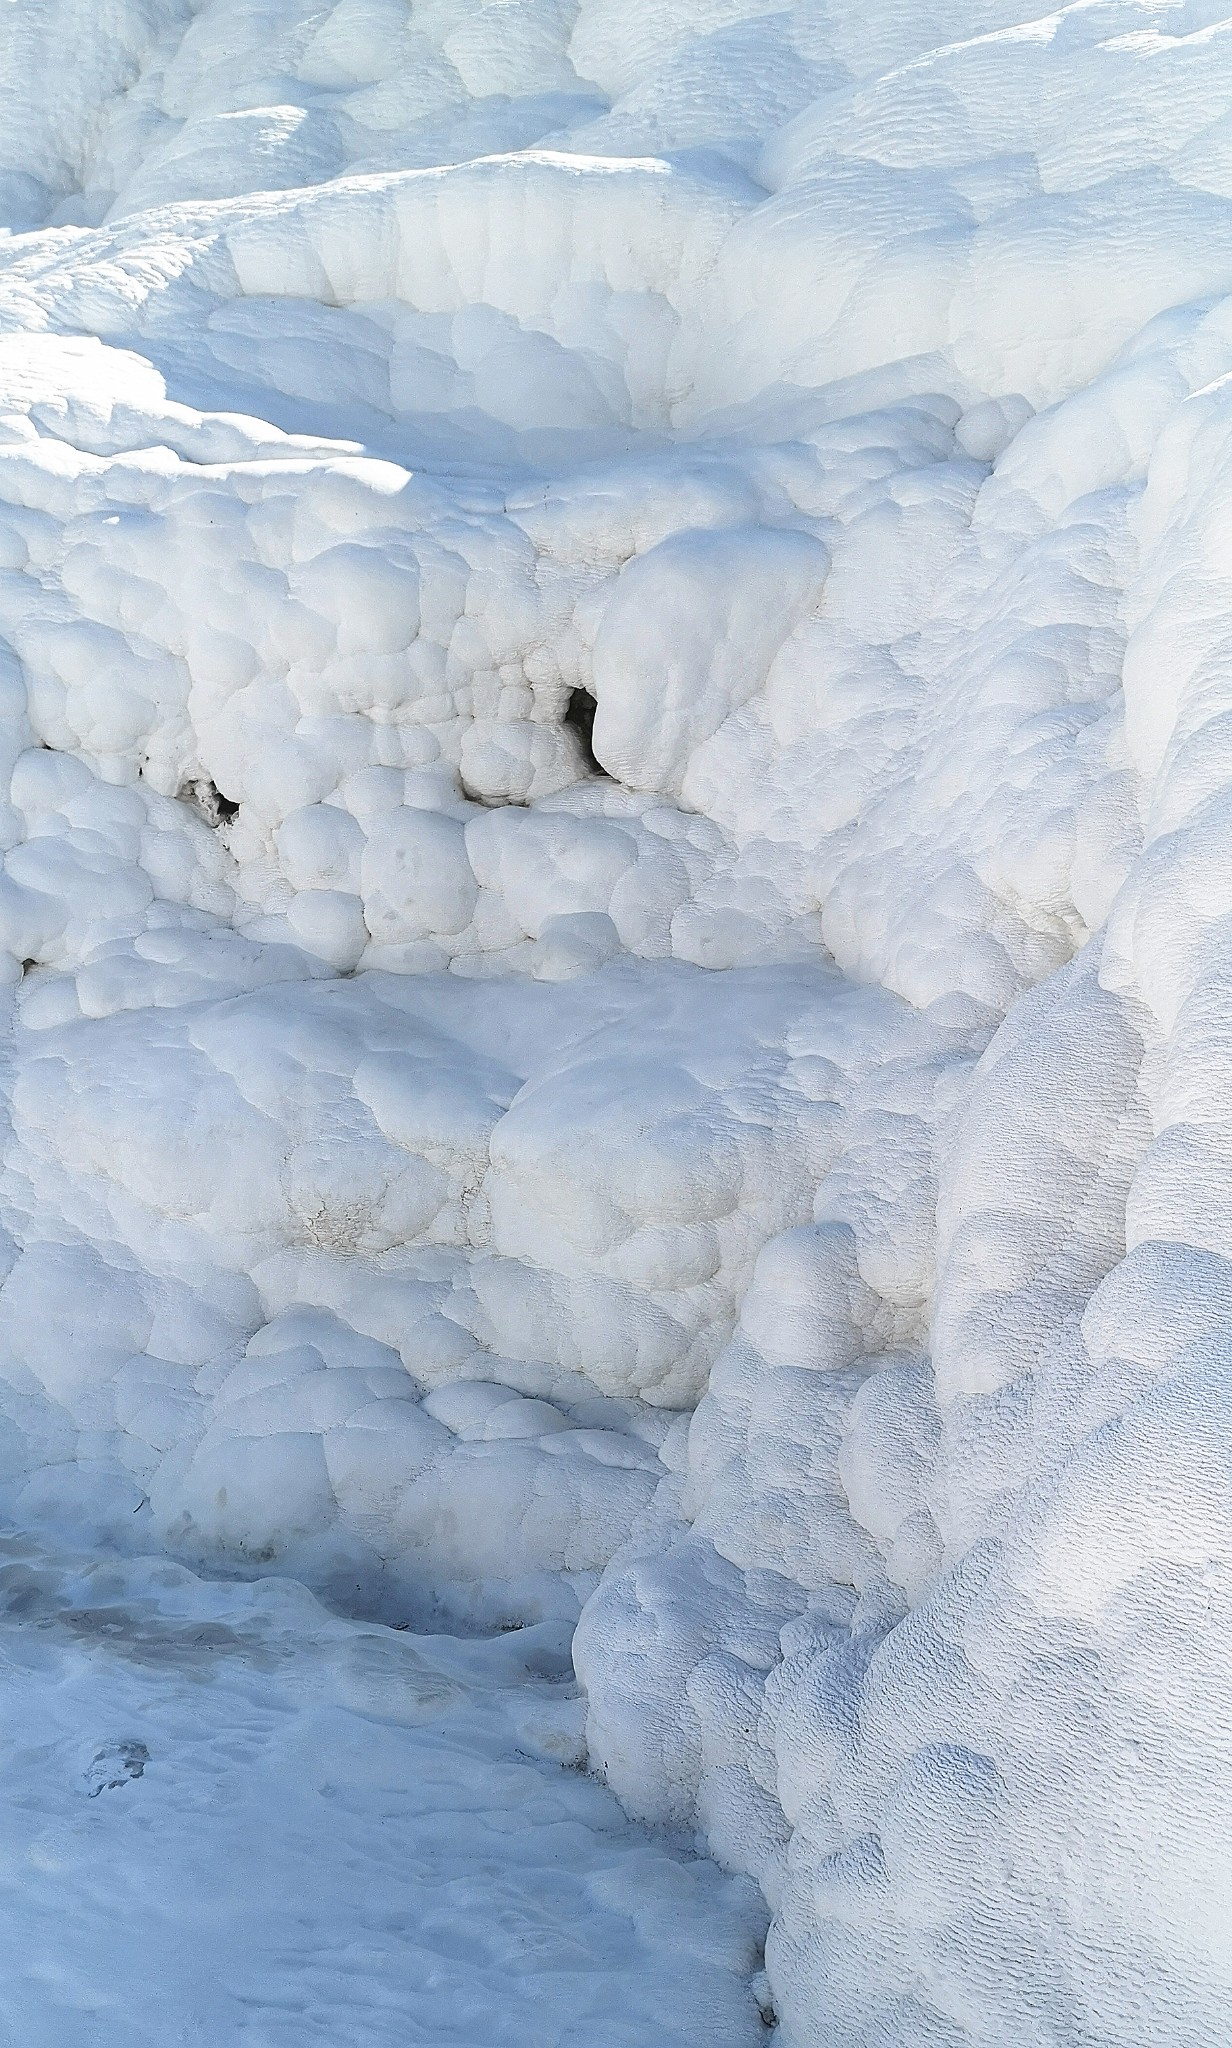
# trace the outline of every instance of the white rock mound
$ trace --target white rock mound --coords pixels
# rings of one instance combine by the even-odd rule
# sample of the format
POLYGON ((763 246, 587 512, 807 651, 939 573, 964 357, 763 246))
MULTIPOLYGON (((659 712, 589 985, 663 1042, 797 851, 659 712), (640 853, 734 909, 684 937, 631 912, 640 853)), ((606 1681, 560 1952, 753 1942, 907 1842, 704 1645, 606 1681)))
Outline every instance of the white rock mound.
POLYGON ((4 1021, 0 1505, 22 1524, 242 1575, 278 1570, 367 1615, 572 1634, 593 1762, 637 1818, 690 1832, 762 1890, 772 1917, 760 1998, 784 2048, 1188 2048, 1223 2037, 1232 1982, 1232 1473, 1232 1057, 1226 1020, 1232 904, 1232 18, 1213 0, 874 0, 14 0, 0 12, 0 951, 4 1021))

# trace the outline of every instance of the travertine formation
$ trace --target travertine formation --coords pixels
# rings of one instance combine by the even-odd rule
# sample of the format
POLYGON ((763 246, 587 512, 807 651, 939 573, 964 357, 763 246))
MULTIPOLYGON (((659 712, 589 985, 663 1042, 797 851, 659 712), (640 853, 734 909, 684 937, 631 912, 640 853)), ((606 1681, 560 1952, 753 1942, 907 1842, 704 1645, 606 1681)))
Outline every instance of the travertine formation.
POLYGON ((0 958, 6 995, 0 1490, 17 1520, 224 1571, 278 1570, 362 1611, 479 1628, 546 1618, 572 1629, 592 1760, 637 1818, 690 1830, 761 1888, 773 1917, 762 1998, 786 2048, 1188 2048, 1220 2038, 1232 1989, 1232 939, 1232 21, 1205 0, 875 0, 9 0, 0 30, 0 958))

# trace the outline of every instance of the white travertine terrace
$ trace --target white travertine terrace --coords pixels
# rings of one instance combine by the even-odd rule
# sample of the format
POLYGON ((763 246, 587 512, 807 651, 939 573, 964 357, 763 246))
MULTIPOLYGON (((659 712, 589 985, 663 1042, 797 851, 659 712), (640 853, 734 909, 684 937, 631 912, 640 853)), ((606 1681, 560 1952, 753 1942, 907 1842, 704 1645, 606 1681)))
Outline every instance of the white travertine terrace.
MULTIPOLYGON (((0 976, 4 994, 0 1506, 22 1539, 116 1552, 128 1599, 213 1614, 240 1597, 327 1662, 358 1615, 484 1632, 519 1623, 572 1642, 591 1766, 671 1851, 618 1836, 656 1901, 693 1838, 742 1883, 687 1860, 697 2007, 673 1979, 609 2037, 608 1922, 587 1922, 593 2004, 537 2009, 516 2041, 738 2046, 774 2015, 785 2048, 1194 2048, 1226 2037, 1232 1979, 1232 18, 1205 0, 691 0, 0 0, 0 976), (771 1919, 763 1974, 749 1991, 753 1880, 771 1919), (343 1615, 285 1588, 217 1589, 258 1572, 302 1581, 343 1615)), ((658 1985, 657 1907, 610 1979, 658 1985)))

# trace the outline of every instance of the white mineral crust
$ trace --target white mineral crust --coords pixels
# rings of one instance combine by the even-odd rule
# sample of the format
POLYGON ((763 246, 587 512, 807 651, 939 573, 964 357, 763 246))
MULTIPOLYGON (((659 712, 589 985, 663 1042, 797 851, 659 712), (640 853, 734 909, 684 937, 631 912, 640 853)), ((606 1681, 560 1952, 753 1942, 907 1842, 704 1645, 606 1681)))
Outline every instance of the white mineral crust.
POLYGON ((494 2048, 827 2048, 1218 2048, 1232 2013, 1232 16, 1211 0, 525 0, 0 0, 0 1713, 9 1793, 0 1838, 6 2020, 19 2048, 494 2048))

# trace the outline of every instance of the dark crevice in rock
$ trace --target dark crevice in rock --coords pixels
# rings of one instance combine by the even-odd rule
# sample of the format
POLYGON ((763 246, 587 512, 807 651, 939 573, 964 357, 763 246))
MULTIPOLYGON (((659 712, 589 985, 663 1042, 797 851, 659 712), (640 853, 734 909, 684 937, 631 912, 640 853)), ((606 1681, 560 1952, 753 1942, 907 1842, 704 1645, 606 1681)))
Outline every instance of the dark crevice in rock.
POLYGON ((593 731, 597 707, 595 696, 580 686, 571 692, 564 715, 564 725, 574 733, 587 768, 593 774, 605 776, 606 772, 596 758, 593 747, 593 731))
POLYGON ((237 815, 239 807, 238 803, 225 796, 209 778, 197 778, 183 784, 177 793, 179 799, 192 803, 213 827, 227 826, 237 815))

